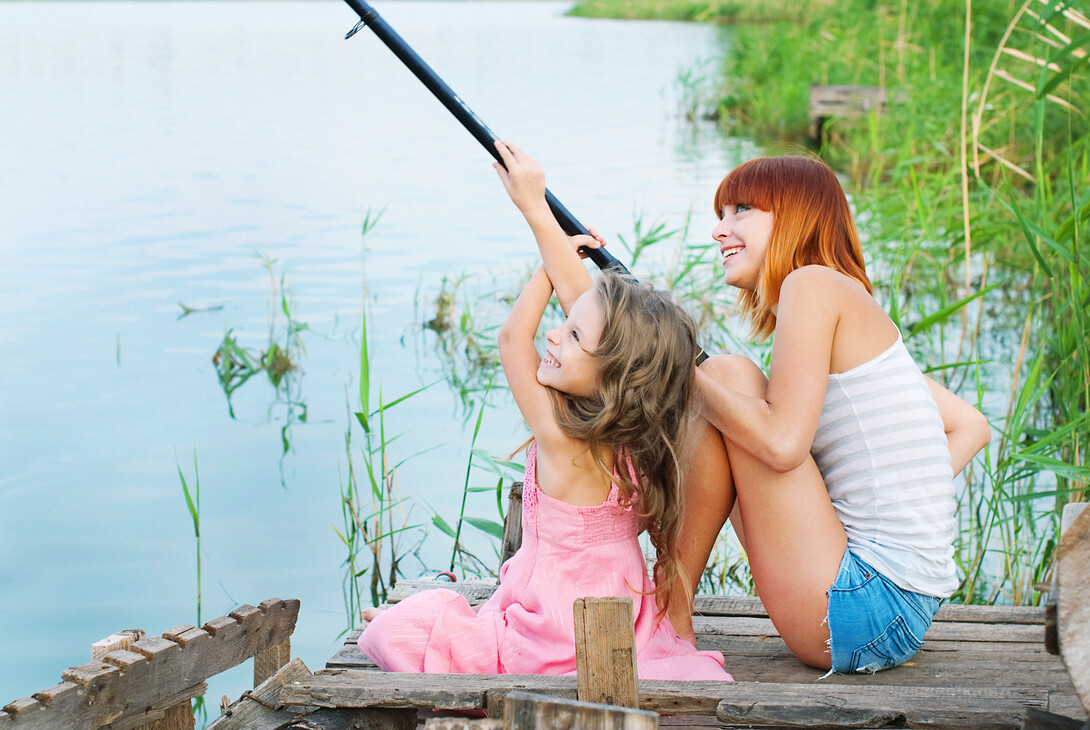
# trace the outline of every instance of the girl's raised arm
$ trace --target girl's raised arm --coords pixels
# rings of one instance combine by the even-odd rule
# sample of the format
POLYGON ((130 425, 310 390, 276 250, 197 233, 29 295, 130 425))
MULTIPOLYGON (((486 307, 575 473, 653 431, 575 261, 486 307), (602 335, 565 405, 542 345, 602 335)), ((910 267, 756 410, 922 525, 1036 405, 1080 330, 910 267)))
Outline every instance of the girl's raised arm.
POLYGON ((562 309, 566 315, 574 301, 592 286, 592 278, 576 251, 579 246, 598 247, 602 240, 583 236, 569 237, 560 226, 545 200, 545 175, 540 165, 515 145, 497 140, 495 144, 504 164, 493 163, 507 192, 529 224, 537 242, 547 274, 555 290, 562 309))
POLYGON ((498 347, 502 366, 512 394, 522 415, 535 438, 540 441, 554 436, 560 432, 553 415, 551 400, 546 388, 537 381, 537 372, 541 359, 534 342, 544 311, 553 292, 553 286, 543 267, 539 267, 518 297, 499 332, 498 347))

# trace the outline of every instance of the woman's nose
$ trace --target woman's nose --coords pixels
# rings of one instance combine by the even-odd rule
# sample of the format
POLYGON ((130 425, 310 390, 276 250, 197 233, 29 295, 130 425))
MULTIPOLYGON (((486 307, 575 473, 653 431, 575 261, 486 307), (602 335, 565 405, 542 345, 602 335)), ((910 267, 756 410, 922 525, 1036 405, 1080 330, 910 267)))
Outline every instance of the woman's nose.
POLYGON ((712 235, 714 240, 720 240, 730 235, 732 230, 731 223, 728 218, 724 217, 713 229, 712 235))

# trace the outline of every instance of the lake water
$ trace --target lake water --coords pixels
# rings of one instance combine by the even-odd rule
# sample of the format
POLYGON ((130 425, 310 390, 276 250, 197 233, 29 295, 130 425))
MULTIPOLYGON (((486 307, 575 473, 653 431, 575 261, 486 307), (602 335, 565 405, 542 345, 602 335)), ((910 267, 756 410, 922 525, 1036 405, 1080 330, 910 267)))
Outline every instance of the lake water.
MULTIPOLYGON (((196 618, 196 542, 177 469, 193 484, 195 456, 201 491, 202 621, 273 596, 303 601, 292 652, 315 670, 335 651, 346 620, 342 595, 341 492, 348 472, 344 438, 358 389, 360 316, 367 306, 374 401, 380 387, 386 401, 441 378, 445 365, 434 353, 434 334, 421 328, 445 275, 512 284, 534 261, 532 241, 480 148, 368 30, 345 42, 356 15, 342 2, 0 2, 0 379, 0 705, 57 683, 61 669, 88 661, 91 642, 123 628, 140 627, 154 634, 196 618), (263 375, 234 392, 232 418, 211 359, 228 329, 248 349, 266 348, 282 276, 294 318, 308 325, 291 390, 306 406, 306 422, 298 422, 263 375), (367 211, 385 210, 377 227, 364 238, 359 229, 367 211), (290 450, 282 455, 281 430, 287 425, 290 450)), ((717 29, 696 25, 564 18, 565 2, 389 2, 376 7, 491 128, 544 161, 551 188, 573 213, 605 234, 623 260, 616 234, 630 232, 636 210, 676 228, 693 209, 693 237, 709 237, 713 186, 747 149, 708 126, 680 119, 678 72, 714 75, 723 46, 717 29)), ((456 395, 442 383, 390 410, 387 427, 404 435, 391 449, 400 467, 400 489, 415 507, 409 521, 428 523, 430 509, 457 518, 472 426, 456 395)), ((516 410, 500 396, 486 413, 477 445, 503 456, 523 441, 516 410)), ((432 530, 405 568, 411 576, 449 561, 451 538, 432 530)), ((247 686, 248 666, 212 681, 208 697, 238 696, 247 686)), ((495 498, 474 493, 466 513, 495 519, 495 498)), ((488 556, 489 543, 476 532, 470 542, 488 556)))

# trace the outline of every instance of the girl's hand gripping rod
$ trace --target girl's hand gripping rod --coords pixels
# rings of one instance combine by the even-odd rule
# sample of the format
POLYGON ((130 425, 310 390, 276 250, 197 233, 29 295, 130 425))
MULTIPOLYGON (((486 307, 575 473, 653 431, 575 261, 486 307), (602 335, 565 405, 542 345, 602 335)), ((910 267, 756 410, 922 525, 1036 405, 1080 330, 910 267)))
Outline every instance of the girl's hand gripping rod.
MULTIPOLYGON (((366 0, 344 0, 359 15, 360 21, 346 34, 346 39, 350 38, 365 26, 370 27, 374 33, 457 119, 497 162, 504 164, 494 144, 499 139, 448 86, 385 21, 366 0)), ((561 227, 569 235, 590 235, 589 231, 560 203, 550 191, 546 190, 546 201, 561 227)), ((612 269, 630 273, 623 264, 604 249, 582 247, 582 251, 601 269, 612 269)), ((708 357, 702 349, 697 358, 698 365, 708 357)))

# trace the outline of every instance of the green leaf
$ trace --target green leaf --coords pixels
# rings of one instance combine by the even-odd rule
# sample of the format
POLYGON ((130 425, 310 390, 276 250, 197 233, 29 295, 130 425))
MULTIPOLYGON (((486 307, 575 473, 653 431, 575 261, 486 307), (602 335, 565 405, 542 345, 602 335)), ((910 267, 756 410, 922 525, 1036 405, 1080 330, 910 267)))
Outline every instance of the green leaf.
POLYGON ((913 327, 906 337, 908 339, 938 323, 946 320, 953 314, 974 300, 996 288, 999 284, 995 284, 953 303, 952 303, 925 317, 913 327))
POLYGON ((456 534, 453 528, 437 513, 433 513, 432 520, 432 524, 448 536, 454 538, 456 534))
POLYGON ((1051 92, 1060 84, 1068 79, 1082 66, 1086 65, 1090 58, 1090 54, 1076 55, 1075 51, 1079 49, 1085 49, 1090 42, 1090 31, 1073 40, 1051 58, 1049 62, 1058 64, 1065 61, 1071 61, 1036 90, 1036 97, 1038 101, 1051 92))
POLYGON ((499 540, 503 539, 503 525, 494 521, 480 518, 470 517, 466 517, 465 521, 479 530, 499 540))
POLYGON ((369 406, 370 376, 370 369, 367 339, 367 322, 366 307, 364 307, 361 319, 360 371, 359 396, 361 411, 355 414, 365 432, 370 433, 368 418, 369 406))

